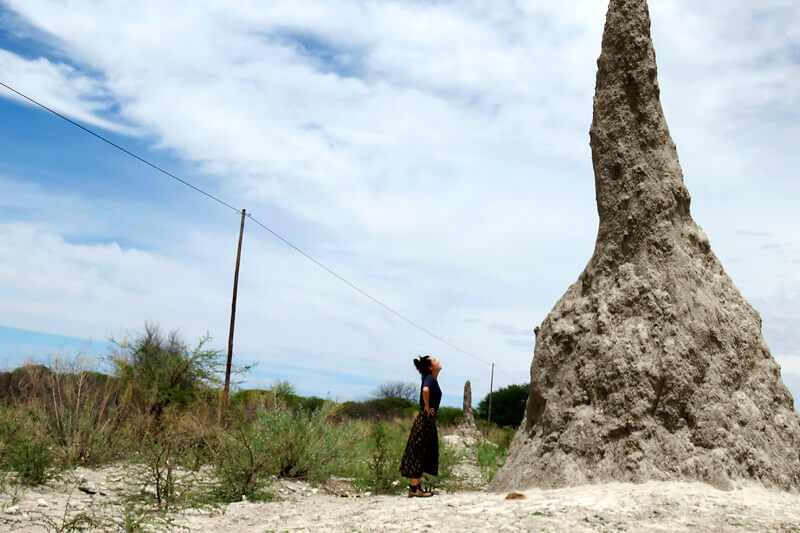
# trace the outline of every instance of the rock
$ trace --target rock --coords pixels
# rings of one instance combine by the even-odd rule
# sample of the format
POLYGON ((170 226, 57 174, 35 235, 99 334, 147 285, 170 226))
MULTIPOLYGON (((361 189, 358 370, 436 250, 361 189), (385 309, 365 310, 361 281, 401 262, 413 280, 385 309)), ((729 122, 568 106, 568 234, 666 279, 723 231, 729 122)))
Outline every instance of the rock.
POLYGON ((40 498, 38 499, 37 500, 37 506, 40 507, 47 507, 49 506, 47 502, 44 499, 40 498))
POLYGON ((93 483, 85 483, 77 487, 80 491, 85 493, 91 495, 97 494, 98 490, 96 485, 93 483))
POLYGON ((320 489, 325 493, 342 497, 348 497, 352 494, 358 493, 354 486, 351 479, 332 476, 321 483, 320 489))
POLYGON ((455 431, 456 434, 472 441, 480 438, 480 434, 475 423, 472 408, 471 385, 469 380, 467 380, 464 385, 463 408, 463 412, 461 420, 455 431))
POLYGON ((761 316, 745 301, 710 248, 709 240, 692 218, 679 160, 662 111, 647 0, 611 0, 599 59, 593 121, 590 132, 599 222, 595 251, 585 269, 548 315, 537 332, 525 418, 511 445, 507 461, 489 487, 497 491, 531 486, 556 487, 608 481, 700 480, 728 490, 733 479, 753 479, 765 485, 789 489, 800 489, 800 416, 761 333, 761 316))
POLYGON ((5 509, 4 513, 8 515, 19 515, 20 513, 20 509, 18 505, 13 505, 15 506, 10 506, 5 509))
POLYGON ((528 498, 523 494, 516 492, 509 492, 505 498, 507 500, 523 500, 528 498))

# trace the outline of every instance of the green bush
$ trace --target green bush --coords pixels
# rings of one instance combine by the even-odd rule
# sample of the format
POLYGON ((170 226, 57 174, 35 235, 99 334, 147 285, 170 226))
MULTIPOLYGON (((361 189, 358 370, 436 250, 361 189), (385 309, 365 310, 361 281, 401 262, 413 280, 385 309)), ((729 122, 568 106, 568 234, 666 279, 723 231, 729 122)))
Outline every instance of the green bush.
POLYGON ((265 485, 269 474, 270 460, 270 444, 264 434, 253 430, 252 426, 244 426, 221 432, 215 436, 215 442, 212 446, 214 467, 220 495, 224 501, 238 501, 243 495, 252 498, 265 485))
POLYGON ((396 493, 405 489, 404 479, 399 472, 400 461, 410 432, 411 424, 411 419, 396 419, 390 422, 360 422, 364 437, 355 451, 355 457, 343 471, 344 475, 354 478, 356 484, 360 489, 381 493, 396 493))
MULTIPOLYGON (((522 421, 528 396, 528 385, 510 385, 494 392, 492 398, 492 404, 491 421, 499 426, 508 426, 519 427, 522 421)), ((479 404, 476 410, 476 416, 486 420, 488 416, 488 408, 489 396, 487 395, 479 404)))
POLYGON ((270 390, 280 400, 286 401, 287 400, 291 401, 289 397, 296 397, 296 387, 290 382, 286 380, 276 380, 270 390))
POLYGON ((481 441, 475 449, 482 479, 487 483, 491 481, 499 468, 503 466, 508 453, 508 449, 516 433, 516 428, 511 426, 499 427, 493 424, 487 424, 485 420, 477 419, 476 421, 480 429, 486 440, 481 441))
POLYGON ((391 483, 396 480, 397 476, 393 469, 395 465, 391 444, 387 438, 385 423, 379 422, 373 425, 371 433, 370 443, 372 447, 372 455, 368 462, 371 475, 369 487, 373 492, 380 493, 391 493, 397 484, 391 483))
POLYGON ((72 374, 57 373, 53 377, 53 393, 51 402, 45 402, 37 417, 45 424, 56 445, 61 448, 65 465, 73 465, 95 466, 115 458, 120 448, 119 441, 120 428, 127 415, 125 402, 119 398, 118 383, 113 378, 96 373, 79 372, 72 374))
POLYGON ((481 442, 476 448, 476 453, 482 479, 485 483, 489 483, 499 469, 504 464, 507 453, 507 449, 503 449, 492 442, 481 442))
POLYGON ((295 473, 299 473, 311 482, 316 483, 334 476, 346 475, 352 464, 357 460, 358 444, 365 439, 364 432, 357 423, 350 421, 337 421, 336 416, 337 407, 332 404, 326 404, 323 408, 311 413, 309 420, 309 438, 305 449, 300 455, 295 473))
POLYGON ((2 461, 4 468, 16 473, 18 482, 25 485, 37 485, 48 481, 56 472, 57 461, 52 448, 52 443, 44 429, 26 410, 18 408, 3 408, 0 412, 0 441, 2 441, 2 461))
POLYGON ((118 432, 125 417, 125 400, 120 395, 118 381, 107 375, 83 369, 82 360, 79 356, 71 362, 58 359, 51 362, 51 368, 38 365, 28 365, 15 369, 13 374, 17 390, 23 395, 15 399, 14 405, 25 407, 27 414, 41 430, 47 433, 55 448, 54 452, 65 466, 83 465, 93 466, 114 458, 119 448, 118 432))
POLYGON ((189 349, 176 331, 164 336, 158 326, 146 324, 143 333, 131 341, 116 342, 119 352, 109 359, 123 387, 129 387, 140 404, 158 418, 168 406, 175 406, 184 408, 197 401, 198 397, 211 387, 220 384, 219 376, 223 363, 222 352, 205 347, 212 339, 208 336, 202 338, 194 349, 189 349))
POLYGON ((270 390, 255 389, 239 391, 232 395, 228 412, 225 417, 231 418, 233 411, 237 412, 232 418, 239 418, 244 417, 253 420, 257 411, 278 409, 283 405, 283 401, 278 399, 274 392, 270 390))
POLYGON ((313 432, 312 426, 316 426, 322 421, 319 413, 309 418, 308 414, 303 412, 292 413, 288 408, 269 412, 261 413, 257 422, 258 429, 270 440, 270 463, 273 473, 281 477, 303 477, 307 475, 309 467, 305 454, 313 432))
POLYGON ((257 404, 262 404, 273 403, 276 399, 274 394, 272 391, 260 389, 249 389, 245 390, 241 390, 233 393, 230 398, 230 406, 257 404))
POLYGON ((360 437, 351 423, 343 422, 335 423, 336 407, 332 404, 327 404, 323 408, 310 413, 303 411, 293 413, 288 410, 280 410, 261 414, 259 422, 261 430, 269 435, 273 444, 271 456, 275 473, 282 477, 302 477, 315 482, 327 477, 332 473, 342 470, 343 463, 353 456, 354 444, 360 437))
POLYGON ((488 436, 489 440, 495 443, 503 450, 508 450, 509 447, 517 431, 517 427, 509 426, 505 426, 491 431, 490 431, 488 436))
POLYGON ((239 391, 235 393, 231 396, 231 405, 241 405, 251 407, 249 408, 275 409, 282 406, 297 410, 312 411, 322 408, 326 401, 325 399, 314 396, 306 397, 300 396, 293 393, 286 393, 284 384, 289 382, 284 382, 280 386, 269 390, 257 389, 251 389, 239 391))
POLYGON ((352 419, 368 420, 375 421, 389 421, 399 417, 405 417, 414 416, 418 410, 418 406, 405 399, 393 397, 391 398, 385 398, 373 399, 361 402, 345 402, 342 406, 341 412, 342 416, 352 419))
POLYGON ((302 398, 301 407, 304 410, 311 412, 315 411, 322 408, 325 405, 326 401, 325 399, 313 396, 302 398))
POLYGON ((357 458, 358 443, 364 438, 355 422, 335 422, 336 408, 330 403, 313 412, 293 411, 289 409, 263 410, 257 412, 254 420, 239 420, 233 427, 219 432, 213 445, 215 469, 222 491, 234 497, 249 496, 264 486, 269 476, 292 478, 303 478, 315 483, 334 475, 348 471, 357 458))
POLYGON ((147 480, 155 490, 156 505, 160 509, 168 509, 176 504, 179 493, 177 486, 175 469, 176 463, 174 458, 179 447, 179 440, 172 428, 168 428, 158 429, 146 435, 143 440, 142 455, 147 467, 147 480))
POLYGON ((440 426, 451 426, 459 423, 463 414, 463 409, 443 406, 438 409, 437 414, 437 421, 440 426))

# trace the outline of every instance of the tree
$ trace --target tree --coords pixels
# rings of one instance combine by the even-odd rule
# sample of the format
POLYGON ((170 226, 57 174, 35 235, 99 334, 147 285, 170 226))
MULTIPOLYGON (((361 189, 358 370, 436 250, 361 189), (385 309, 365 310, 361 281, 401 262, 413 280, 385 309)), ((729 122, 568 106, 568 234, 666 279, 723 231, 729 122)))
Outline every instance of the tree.
POLYGON ((419 387, 416 383, 406 382, 394 381, 392 382, 387 382, 379 386, 374 395, 378 399, 398 398, 407 400, 412 403, 418 401, 419 393, 419 387))
MULTIPOLYGON (((524 384, 512 385, 499 389, 493 393, 492 400, 492 421, 501 426, 507 426, 518 427, 522 421, 528 396, 528 385, 524 384)), ((479 404, 475 414, 481 418, 486 419, 488 415, 488 408, 489 396, 487 395, 479 404)))
POLYGON ((287 380, 275 380, 274 384, 270 389, 275 395, 278 399, 285 400, 289 397, 296 395, 296 387, 292 383, 287 380))
POLYGON ((131 387, 135 396, 157 419, 168 405, 186 406, 196 399, 197 395, 203 390, 220 384, 219 374, 222 368, 222 352, 205 347, 212 339, 207 335, 200 340, 194 349, 189 349, 176 330, 165 336, 159 326, 149 323, 144 326, 144 331, 131 341, 115 342, 120 351, 109 359, 124 387, 131 387))

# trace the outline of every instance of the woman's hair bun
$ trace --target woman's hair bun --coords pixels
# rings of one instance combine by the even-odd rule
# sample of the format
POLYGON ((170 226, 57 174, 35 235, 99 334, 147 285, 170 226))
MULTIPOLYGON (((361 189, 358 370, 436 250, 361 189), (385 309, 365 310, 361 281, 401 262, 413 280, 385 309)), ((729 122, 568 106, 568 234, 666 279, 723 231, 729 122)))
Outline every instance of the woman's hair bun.
POLYGON ((431 366, 430 356, 421 356, 413 360, 414 365, 421 375, 425 376, 430 373, 430 364, 431 366))

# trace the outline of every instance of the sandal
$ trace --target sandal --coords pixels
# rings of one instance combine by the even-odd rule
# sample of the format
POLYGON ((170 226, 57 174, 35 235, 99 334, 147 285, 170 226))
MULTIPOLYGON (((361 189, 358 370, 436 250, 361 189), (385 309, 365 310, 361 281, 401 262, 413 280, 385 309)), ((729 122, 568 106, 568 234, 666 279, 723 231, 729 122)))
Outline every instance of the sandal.
POLYGON ((427 492, 421 489, 421 485, 419 484, 413 485, 415 484, 409 484, 409 490, 408 497, 429 497, 434 494, 431 492, 427 492))

